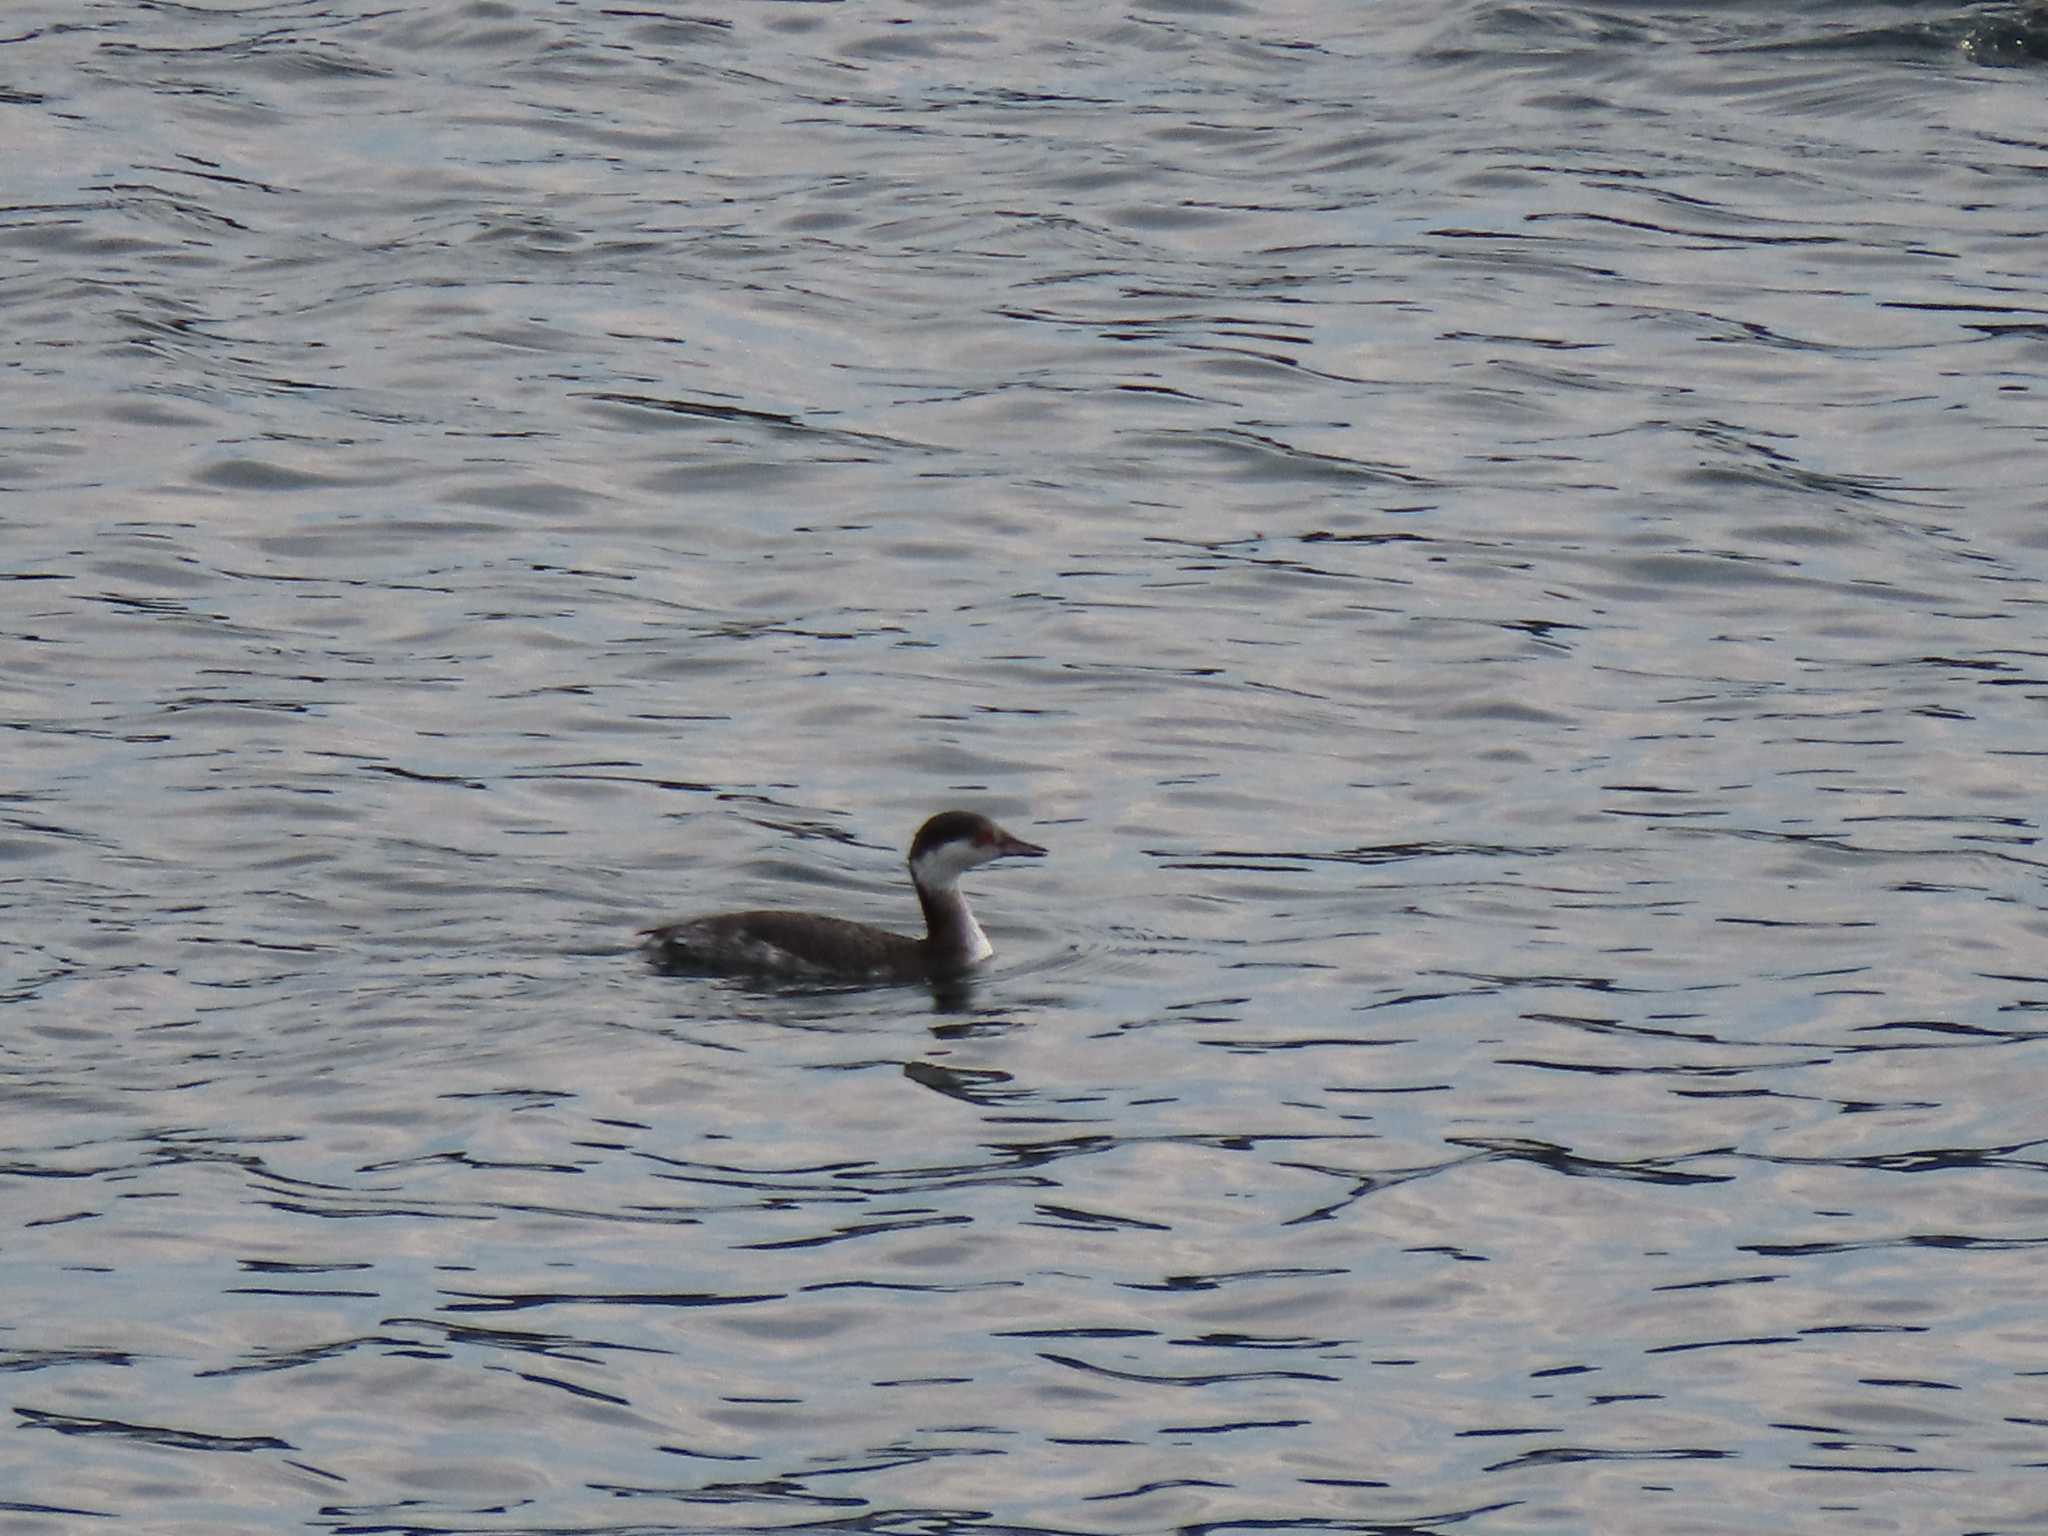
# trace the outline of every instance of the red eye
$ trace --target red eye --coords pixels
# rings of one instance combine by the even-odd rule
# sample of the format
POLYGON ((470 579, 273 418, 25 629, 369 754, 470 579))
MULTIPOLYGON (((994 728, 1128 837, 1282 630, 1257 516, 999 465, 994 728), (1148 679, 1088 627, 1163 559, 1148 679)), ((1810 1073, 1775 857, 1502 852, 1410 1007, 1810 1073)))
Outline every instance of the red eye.
POLYGON ((985 830, 976 832, 974 840, 977 846, 987 846, 995 840, 992 832, 985 830))

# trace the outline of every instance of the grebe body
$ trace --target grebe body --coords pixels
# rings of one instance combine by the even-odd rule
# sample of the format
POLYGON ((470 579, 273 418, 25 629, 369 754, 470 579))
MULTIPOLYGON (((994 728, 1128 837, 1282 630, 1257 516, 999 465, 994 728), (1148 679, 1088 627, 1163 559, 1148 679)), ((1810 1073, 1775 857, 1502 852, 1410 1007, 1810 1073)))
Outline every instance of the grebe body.
POLYGON ((923 939, 824 914, 760 910, 712 914, 642 931, 642 949, 652 964, 666 971, 837 981, 901 981, 958 977, 985 961, 994 951, 958 886, 961 875, 981 865, 1005 857, 1042 857, 1047 850, 1014 836, 983 815, 957 810, 935 814, 919 829, 908 853, 909 870, 927 926, 923 939))

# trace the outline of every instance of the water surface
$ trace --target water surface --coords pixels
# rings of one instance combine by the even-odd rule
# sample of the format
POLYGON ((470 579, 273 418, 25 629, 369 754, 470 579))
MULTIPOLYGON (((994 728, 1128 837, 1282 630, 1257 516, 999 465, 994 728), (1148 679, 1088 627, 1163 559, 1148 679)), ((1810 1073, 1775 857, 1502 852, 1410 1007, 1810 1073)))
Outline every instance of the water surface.
POLYGON ((927 6, 54 6, 30 0, 0 37, 0 548, 0 883, 2 1526, 200 1531, 2026 1531, 2048 1529, 2043 724, 2048 688, 2044 20, 2024 5, 927 6), (996 813, 1053 857, 971 882, 1000 957, 970 991, 771 992, 652 975, 630 953, 636 925, 697 909, 786 903, 910 925, 902 844, 945 804, 996 813))

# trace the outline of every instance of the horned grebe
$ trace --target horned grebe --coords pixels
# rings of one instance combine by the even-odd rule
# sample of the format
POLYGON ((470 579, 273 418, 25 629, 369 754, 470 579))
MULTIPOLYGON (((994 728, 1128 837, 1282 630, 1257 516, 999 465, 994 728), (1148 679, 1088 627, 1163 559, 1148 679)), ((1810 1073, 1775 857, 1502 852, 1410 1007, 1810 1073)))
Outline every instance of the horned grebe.
POLYGON ((908 853, 909 870, 926 920, 927 934, 922 940, 866 924, 820 914, 758 910, 709 915, 641 931, 643 953, 659 969, 682 972, 776 976, 845 981, 895 981, 955 977, 986 960, 994 952, 957 885, 962 873, 1001 857, 1042 857, 1047 850, 1018 838, 979 814, 951 809, 930 817, 918 831, 908 853))

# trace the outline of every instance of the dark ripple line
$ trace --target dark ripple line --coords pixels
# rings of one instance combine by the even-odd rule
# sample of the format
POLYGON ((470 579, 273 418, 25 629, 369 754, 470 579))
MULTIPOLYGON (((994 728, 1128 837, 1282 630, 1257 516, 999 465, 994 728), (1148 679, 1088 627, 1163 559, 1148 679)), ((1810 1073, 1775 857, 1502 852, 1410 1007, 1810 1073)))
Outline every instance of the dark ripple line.
POLYGON ((558 1305, 600 1305, 708 1308, 787 1300, 787 1293, 614 1293, 588 1292, 530 1293, 501 1295, 461 1291, 442 1292, 453 1299, 445 1309, 452 1312, 511 1312, 558 1305))
POLYGON ((1651 1293, 1717 1289, 1730 1286, 1774 1283, 1787 1277, 1785 1273, 1764 1273, 1751 1275, 1731 1276, 1693 1281, 1679 1282, 1649 1287, 1651 1293))
POLYGON ((1036 1213, 1048 1220, 1030 1222, 1029 1225, 1052 1225, 1066 1230, 1111 1231, 1115 1230, 1168 1232, 1172 1230, 1171 1224, 1084 1210, 1080 1207, 1040 1203, 1035 1207, 1036 1213))
POLYGON ((565 1334, 508 1330, 406 1316, 384 1319, 385 1327, 413 1327, 438 1335, 450 1346, 469 1346, 502 1350, 589 1365, 601 1364, 598 1355, 623 1353, 661 1355, 671 1353, 659 1347, 577 1337, 565 1334))
POLYGON ((1534 1452, 1483 1468, 1488 1472, 1516 1470, 1527 1467, 1600 1461, 1672 1461, 1729 1459, 1735 1454, 1729 1451, 1700 1448, 1679 1448, 1648 1450, 1621 1450, 1581 1447, 1557 1447, 1534 1452))
POLYGON ((138 1363, 138 1357, 126 1351, 108 1349, 70 1348, 60 1349, 10 1351, 0 1357, 0 1374, 25 1373, 57 1367, 85 1364, 99 1364, 127 1368, 138 1363))
MULTIPOLYGON (((689 1504, 791 1503, 831 1508, 857 1507, 868 1502, 862 1497, 821 1494, 809 1491, 793 1479, 777 1478, 755 1483, 715 1483, 696 1488, 667 1488, 598 1483, 587 1484, 593 1491, 624 1498, 659 1498, 689 1504)), ((813 1524, 802 1528, 811 1532, 832 1527, 813 1524)))
MULTIPOLYGON (((1512 1499, 1417 1518, 1410 1521, 1382 1522, 1319 1517, 1271 1518, 1240 1518, 1189 1524, 1176 1528, 1172 1536, 1215 1536, 1238 1531, 1341 1532, 1351 1536, 1425 1536, 1436 1531, 1520 1506, 1526 1500, 1512 1499)), ((1060 1533, 1022 1528, 1000 1531, 985 1526, 975 1528, 983 1536, 1064 1536, 1060 1533)))
POLYGON ((48 1429, 64 1435, 106 1435, 178 1449, 241 1453, 259 1450, 291 1450, 297 1447, 275 1436, 230 1436, 166 1426, 140 1425, 117 1420, 89 1418, 17 1406, 14 1412, 27 1422, 20 1427, 48 1429))
POLYGON ((1527 1067, 1540 1070, 1601 1076, 1645 1075, 1684 1078, 1718 1078, 1828 1064, 1830 1056, 1818 1056, 1731 1066, 1589 1063, 1523 1057, 1496 1057, 1498 1065, 1527 1067))
POLYGON ((1676 1354, 1735 1347, 1766 1346, 1797 1343, 1800 1336, 1796 1334, 1777 1336, 1770 1335, 1734 1337, 1686 1342, 1645 1348, 1644 1353, 1652 1356, 1676 1354))
POLYGON ((775 1251, 819 1247, 877 1234, 971 1224, 972 1218, 965 1215, 931 1215, 921 1217, 870 1222, 808 1237, 766 1241, 734 1245, 744 1251, 775 1251))
POLYGON ((366 1334, 299 1348, 260 1352, 259 1357, 234 1365, 201 1370, 194 1373, 194 1379, 224 1378, 271 1373, 340 1358, 366 1347, 406 1351, 415 1342, 399 1336, 366 1334))
MULTIPOLYGON (((2048 1031, 2033 1029, 2015 1029, 2003 1030, 1951 1021, 1923 1020, 1902 1020, 1854 1027, 1853 1033, 1911 1031, 1958 1037, 1961 1045, 1981 1045, 1999 1043, 2021 1043, 2042 1038, 2048 1031)), ((1850 1045, 1840 1048, 1844 1054, 1884 1051, 1941 1049, 1952 1048, 1944 1042, 1906 1041, 1894 1044, 1888 1042, 1850 1045)), ((2034 1009, 2042 1006, 2038 1002, 2024 999, 2012 1006, 2034 1009)))
POLYGON ((924 1283, 859 1279, 848 1279, 814 1282, 800 1287, 801 1295, 836 1290, 867 1291, 948 1296, 984 1291, 1021 1288, 1025 1282, 1019 1279, 1002 1279, 967 1281, 954 1284, 924 1283))
POLYGON ((1958 1466, 1932 1465, 1891 1465, 1846 1463, 1834 1464, 1789 1462, 1788 1470, 1828 1472, 1842 1472, 1887 1475, 1921 1473, 1961 1473, 1970 1469, 1958 1466))
POLYGON ((1493 1160, 1532 1163, 1572 1177, 1603 1177, 1660 1184, 1685 1185, 1733 1182, 1734 1174, 1700 1174, 1679 1171, 1674 1165, 1706 1158, 1721 1158, 1737 1155, 1734 1146, 1715 1147, 1687 1153, 1629 1161, 1611 1161, 1584 1157, 1556 1144, 1531 1140, 1472 1137, 1451 1137, 1448 1142, 1487 1154, 1493 1160))
POLYGON ((524 1371, 516 1371, 512 1373, 530 1383, 556 1389, 579 1398, 607 1403, 619 1407, 630 1407, 630 1399, 618 1395, 579 1385, 562 1379, 524 1371))
POLYGON ((676 416, 755 425, 861 446, 935 454, 949 452, 939 446, 872 432, 817 426, 794 415, 702 401, 593 391, 588 397, 603 403, 654 411, 676 416))
POLYGON ((1286 1369, 1182 1375, 1151 1373, 1121 1370, 1050 1352, 1040 1352, 1041 1359, 1085 1373, 1128 1382, 1180 1387, 1201 1387, 1258 1381, 1289 1380, 1335 1383, 1342 1378, 1329 1374, 1286 1369))
POLYGON ((1303 1336, 1267 1337, 1237 1333, 1214 1333, 1185 1338, 1167 1339, 1167 1345, 1174 1347, 1209 1348, 1278 1351, 1327 1350, 1346 1348, 1358 1343, 1358 1339, 1314 1338, 1303 1336))
POLYGON ((1144 1483, 1126 1490, 1085 1495, 1084 1502, 1111 1502, 1138 1497, 1161 1491, 1179 1488, 1209 1488, 1228 1489, 1234 1486, 1226 1482, 1202 1478, 1167 1478, 1144 1483))
POLYGON ((1470 1155, 1452 1158, 1438 1163, 1361 1174, 1357 1170, 1314 1164, 1299 1160, 1278 1159, 1273 1166, 1296 1169, 1352 1180, 1351 1187, 1339 1198, 1286 1220, 1282 1225, 1291 1227, 1329 1220, 1372 1195, 1403 1184, 1434 1176, 1487 1158, 1490 1154, 1477 1150, 1470 1155))
POLYGON ((1832 1255, 1879 1249, 1920 1247, 1969 1251, 2013 1251, 2048 1247, 2048 1237, 1987 1237, 1958 1234, 1909 1234, 1902 1237, 1781 1244, 1739 1244, 1737 1249, 1765 1256, 1800 1257, 1832 1255))
POLYGON ((992 1331, 991 1337, 1089 1339, 1158 1338, 1158 1330, 1132 1327, 1090 1326, 1002 1329, 992 1331))
POLYGON ((279 1286, 236 1286, 223 1288, 221 1294, 282 1297, 301 1299, 373 1299, 382 1294, 374 1289, 309 1288, 295 1288, 279 1286))
POLYGON ((1428 858, 1474 857, 1497 858, 1555 858, 1571 851, 1561 846, 1520 846, 1473 843, 1417 841, 1318 851, 1223 848, 1190 855, 1178 855, 1162 849, 1143 849, 1148 858, 1180 860, 1163 866, 1174 869, 1211 867, 1191 860, 1280 860, 1303 863, 1325 863, 1370 866, 1428 858))
POLYGON ((1274 1419, 1233 1421, 1211 1425, 1189 1424, 1162 1424, 1159 1432, 1164 1435, 1217 1435, 1252 1429, 1292 1429, 1306 1427, 1311 1421, 1303 1419, 1274 1419))
POLYGON ((1849 1169, 1911 1173, 1965 1169, 2008 1168, 2048 1172, 2048 1159, 2019 1157, 2014 1155, 2030 1148, 2048 1145, 2048 1141, 2039 1139, 1991 1148, 1935 1148, 1898 1152, 1836 1157, 1803 1157, 1781 1154, 1755 1156, 1758 1161, 1783 1166, 1825 1166, 1849 1169))

